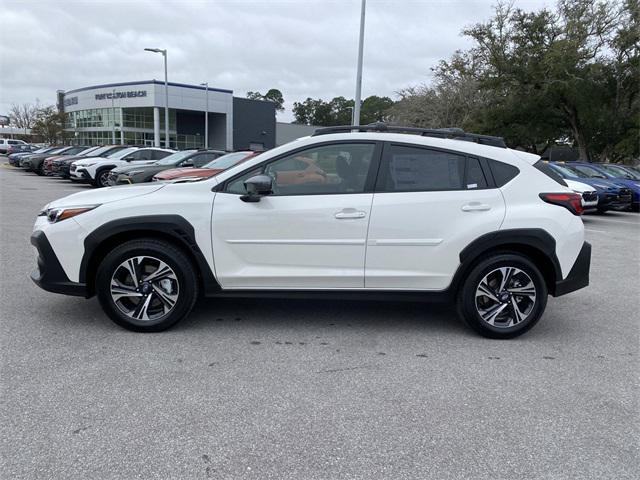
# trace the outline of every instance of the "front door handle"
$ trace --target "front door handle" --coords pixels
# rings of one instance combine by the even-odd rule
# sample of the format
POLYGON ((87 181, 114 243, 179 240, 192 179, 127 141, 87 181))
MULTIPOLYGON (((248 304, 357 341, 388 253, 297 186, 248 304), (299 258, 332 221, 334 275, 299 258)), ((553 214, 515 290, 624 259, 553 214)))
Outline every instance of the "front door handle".
POLYGON ((478 202, 471 202, 471 203, 463 205, 460 209, 465 212, 482 211, 487 211, 491 209, 491 206, 487 204, 483 204, 478 202))
POLYGON ((338 219, 356 219, 363 218, 366 216, 366 212, 362 211, 358 211, 354 209, 345 209, 345 210, 335 213, 335 218, 338 219))

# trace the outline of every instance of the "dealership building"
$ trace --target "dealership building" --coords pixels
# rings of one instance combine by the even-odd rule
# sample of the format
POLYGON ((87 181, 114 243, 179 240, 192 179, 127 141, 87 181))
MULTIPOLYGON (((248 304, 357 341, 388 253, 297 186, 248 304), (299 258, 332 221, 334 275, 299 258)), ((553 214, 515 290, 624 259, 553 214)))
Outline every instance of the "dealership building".
MULTIPOLYGON (((149 80, 91 86, 68 91, 58 91, 58 108, 66 114, 65 129, 75 138, 74 143, 90 145, 114 143, 145 146, 165 146, 165 104, 166 92, 164 82, 149 80)), ((276 140, 276 127, 275 104, 271 102, 234 97, 232 90, 169 82, 168 86, 169 138, 171 148, 203 148, 205 144, 205 116, 208 115, 208 148, 231 151, 236 150, 262 150, 274 148, 276 140)))

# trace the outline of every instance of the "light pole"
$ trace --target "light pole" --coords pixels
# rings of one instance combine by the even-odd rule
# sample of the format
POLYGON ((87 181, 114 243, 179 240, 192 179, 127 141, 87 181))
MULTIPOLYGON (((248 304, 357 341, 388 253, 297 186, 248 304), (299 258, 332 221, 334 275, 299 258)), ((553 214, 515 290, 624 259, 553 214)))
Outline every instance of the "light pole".
POLYGON ((360 125, 360 119, 361 95, 362 74, 363 52, 365 18, 366 0, 362 0, 361 8, 360 31, 359 41, 358 58, 357 69, 356 84, 355 103, 353 113, 353 125, 360 125))
POLYGON ((169 131, 169 124, 168 89, 167 63, 167 49, 150 48, 146 48, 143 50, 157 53, 161 53, 164 59, 165 81, 165 144, 166 148, 170 148, 169 131))
POLYGON ((205 149, 208 149, 208 139, 209 135, 208 128, 208 116, 209 112, 208 95, 208 82, 206 82, 199 85, 204 86, 205 86, 206 94, 206 102, 205 123, 205 149))
POLYGON ((115 110, 114 103, 115 93, 115 89, 113 89, 112 92, 112 141, 112 145, 115 145, 115 110))

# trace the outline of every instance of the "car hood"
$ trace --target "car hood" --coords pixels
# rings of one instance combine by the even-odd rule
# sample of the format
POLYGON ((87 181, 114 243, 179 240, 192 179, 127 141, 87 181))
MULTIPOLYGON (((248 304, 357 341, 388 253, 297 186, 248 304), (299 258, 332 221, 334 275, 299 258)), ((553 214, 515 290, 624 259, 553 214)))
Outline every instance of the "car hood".
POLYGON ((593 186, 580 182, 574 180, 566 179, 565 180, 565 181, 569 187, 570 188, 575 191, 580 192, 590 191, 594 191, 595 189, 593 186))
POLYGON ((159 175, 162 179, 167 180, 186 177, 202 177, 202 178, 214 176, 222 171, 221 169, 198 168, 188 167, 183 168, 177 168, 163 171, 159 175))
POLYGON ((163 188, 167 184, 159 183, 147 183, 149 184, 129 185, 101 188, 97 190, 84 191, 72 194, 54 201, 45 206, 45 208, 60 207, 65 207, 103 204, 149 194, 163 188))

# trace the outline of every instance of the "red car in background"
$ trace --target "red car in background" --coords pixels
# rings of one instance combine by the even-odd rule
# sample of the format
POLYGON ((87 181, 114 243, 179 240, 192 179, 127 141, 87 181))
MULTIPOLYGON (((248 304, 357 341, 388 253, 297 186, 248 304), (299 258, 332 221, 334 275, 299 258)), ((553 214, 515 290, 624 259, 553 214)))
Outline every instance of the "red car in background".
POLYGON ((199 168, 189 167, 171 169, 160 172, 153 177, 153 181, 171 180, 189 178, 208 178, 249 159, 255 157, 260 152, 248 151, 240 151, 223 155, 199 168))

